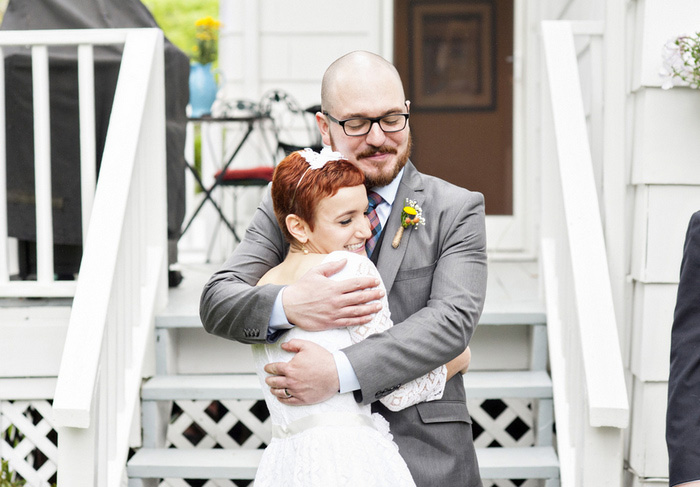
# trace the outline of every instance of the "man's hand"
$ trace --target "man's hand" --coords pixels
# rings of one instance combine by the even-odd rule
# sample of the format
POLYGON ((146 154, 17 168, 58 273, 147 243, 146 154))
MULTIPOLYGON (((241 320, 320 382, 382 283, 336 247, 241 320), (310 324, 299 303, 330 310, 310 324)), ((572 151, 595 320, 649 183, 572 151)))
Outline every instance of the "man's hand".
POLYGON ((371 320, 371 315, 381 309, 380 303, 375 302, 383 296, 384 292, 376 288, 379 284, 378 279, 370 277, 356 278, 338 281, 328 278, 343 268, 347 261, 343 260, 322 264, 310 270, 296 282, 285 288, 282 297, 283 307, 289 322, 307 331, 319 331, 327 329, 366 324, 371 320))
POLYGON ((294 405, 308 405, 321 402, 331 397, 339 391, 339 381, 334 359, 331 353, 321 346, 309 341, 297 339, 293 339, 281 345, 283 350, 297 354, 288 362, 278 362, 267 364, 263 369, 274 376, 266 378, 266 383, 270 387, 272 394, 285 404, 294 405))

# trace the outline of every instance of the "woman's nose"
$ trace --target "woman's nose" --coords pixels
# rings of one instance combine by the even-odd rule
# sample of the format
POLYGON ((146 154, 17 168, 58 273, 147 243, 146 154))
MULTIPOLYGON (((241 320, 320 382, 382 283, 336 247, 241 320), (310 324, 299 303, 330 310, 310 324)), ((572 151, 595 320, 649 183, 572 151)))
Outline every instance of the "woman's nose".
POLYGON ((361 223, 360 223, 358 231, 360 236, 366 240, 370 238, 372 235, 370 227, 369 219, 366 215, 365 217, 361 223))

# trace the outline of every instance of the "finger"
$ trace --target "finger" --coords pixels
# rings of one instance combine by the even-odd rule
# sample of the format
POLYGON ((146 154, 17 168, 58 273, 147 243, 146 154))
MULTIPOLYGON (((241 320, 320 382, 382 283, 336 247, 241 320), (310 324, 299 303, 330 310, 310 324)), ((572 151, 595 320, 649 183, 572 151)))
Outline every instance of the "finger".
POLYGON ((377 288, 372 289, 368 289, 360 291, 356 291, 349 293, 345 293, 339 296, 337 303, 341 308, 362 305, 380 306, 381 305, 378 301, 385 295, 384 290, 377 288))
POLYGON ((265 378, 265 383, 272 389, 282 389, 287 385, 286 378, 278 376, 270 376, 265 378))
POLYGON ((343 269, 347 262, 347 259, 342 259, 330 262, 322 264, 312 269, 326 277, 330 277, 338 272, 343 269))
POLYGON ((345 294, 350 293, 354 293, 360 290, 369 290, 380 291, 373 289, 380 285, 379 279, 372 277, 359 277, 340 281, 338 283, 338 287, 341 292, 345 294))
POLYGON ((287 364, 283 362, 275 362, 273 363, 269 363, 264 366, 264 370, 268 373, 274 376, 280 376, 285 377, 286 366, 287 364))
POLYGON ((301 351, 304 347, 306 342, 305 340, 297 339, 293 339, 286 342, 281 345, 282 349, 288 352, 297 353, 301 351))

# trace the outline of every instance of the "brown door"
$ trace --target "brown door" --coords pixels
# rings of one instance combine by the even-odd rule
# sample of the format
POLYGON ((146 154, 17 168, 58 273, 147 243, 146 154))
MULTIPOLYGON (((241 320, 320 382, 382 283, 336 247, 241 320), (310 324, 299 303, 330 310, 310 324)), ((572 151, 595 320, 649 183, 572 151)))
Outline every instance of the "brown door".
POLYGON ((448 1, 428 0, 395 0, 395 63, 404 81, 407 97, 411 102, 411 125, 414 147, 411 159, 422 172, 440 177, 457 185, 485 194, 487 215, 513 215, 512 142, 513 78, 512 73, 513 37, 513 0, 448 1))

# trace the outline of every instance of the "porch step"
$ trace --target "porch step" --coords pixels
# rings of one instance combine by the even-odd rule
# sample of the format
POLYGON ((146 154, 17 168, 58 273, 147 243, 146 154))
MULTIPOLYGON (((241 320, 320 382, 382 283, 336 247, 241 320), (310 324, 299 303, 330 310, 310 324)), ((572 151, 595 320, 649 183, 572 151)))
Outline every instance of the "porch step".
POLYGON ((238 450, 226 449, 180 449, 176 448, 162 449, 154 449, 142 448, 127 462, 127 473, 130 478, 176 478, 199 479, 253 479, 264 450, 242 449, 238 450))
MULTIPOLYGON (((200 400, 263 399, 259 381, 255 374, 217 374, 215 375, 169 375, 155 376, 145 382, 142 388, 142 400, 147 401, 161 401, 185 399, 200 400)), ((544 371, 469 371, 464 377, 465 390, 468 398, 494 399, 499 398, 552 398, 552 384, 549 375, 544 371)))
MULTIPOLYGON (((242 479, 253 479, 264 450, 184 449, 152 449, 142 448, 128 461, 128 476, 134 478, 242 479)), ((526 448, 480 448, 476 450, 482 478, 488 479, 519 478, 538 479, 557 478, 559 466, 557 456, 552 447, 528 447, 526 448)))

